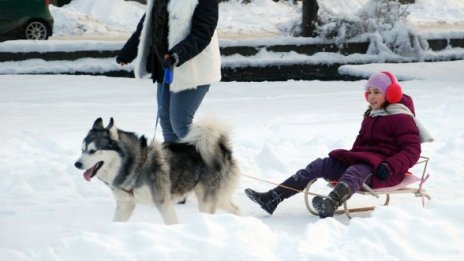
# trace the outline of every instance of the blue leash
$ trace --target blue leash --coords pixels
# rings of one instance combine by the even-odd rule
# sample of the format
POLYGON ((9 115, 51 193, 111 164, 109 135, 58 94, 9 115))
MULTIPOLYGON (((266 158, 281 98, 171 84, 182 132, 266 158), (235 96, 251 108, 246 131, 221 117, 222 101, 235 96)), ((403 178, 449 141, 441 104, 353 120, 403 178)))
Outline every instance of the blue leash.
POLYGON ((165 87, 166 84, 169 85, 172 83, 173 79, 173 71, 171 67, 165 67, 164 72, 164 74, 162 86, 160 94, 161 100, 160 98, 160 102, 158 105, 156 120, 155 125, 155 130, 153 140, 154 141, 155 139, 158 125, 160 116, 159 117, 159 112, 162 105, 163 98, 163 94, 165 87))

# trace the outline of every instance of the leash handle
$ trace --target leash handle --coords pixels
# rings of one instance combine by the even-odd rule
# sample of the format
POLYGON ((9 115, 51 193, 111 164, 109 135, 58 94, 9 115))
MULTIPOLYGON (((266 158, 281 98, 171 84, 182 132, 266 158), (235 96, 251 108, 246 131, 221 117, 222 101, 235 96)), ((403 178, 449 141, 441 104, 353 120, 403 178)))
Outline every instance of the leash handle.
POLYGON ((174 76, 172 67, 168 66, 170 67, 165 67, 164 71, 163 86, 166 84, 171 84, 173 81, 174 76))

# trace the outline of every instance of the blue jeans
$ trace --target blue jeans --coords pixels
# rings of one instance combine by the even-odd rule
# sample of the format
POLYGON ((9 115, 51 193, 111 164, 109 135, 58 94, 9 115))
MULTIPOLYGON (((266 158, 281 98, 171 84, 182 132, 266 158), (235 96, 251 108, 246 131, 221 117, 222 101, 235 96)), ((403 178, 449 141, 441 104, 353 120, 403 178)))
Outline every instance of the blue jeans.
POLYGON ((167 85, 163 87, 159 82, 157 85, 157 96, 158 110, 164 141, 169 142, 178 142, 181 138, 185 137, 189 130, 190 125, 191 125, 195 114, 208 90, 210 85, 205 85, 199 86, 195 89, 186 90, 174 93, 169 91, 169 87, 167 85))

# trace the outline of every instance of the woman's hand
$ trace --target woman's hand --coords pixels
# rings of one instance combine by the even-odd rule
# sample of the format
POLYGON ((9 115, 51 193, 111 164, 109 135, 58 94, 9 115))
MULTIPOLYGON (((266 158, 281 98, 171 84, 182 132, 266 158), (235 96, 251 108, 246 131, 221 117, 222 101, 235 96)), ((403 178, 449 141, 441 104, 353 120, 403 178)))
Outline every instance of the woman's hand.
POLYGON ((177 53, 169 54, 168 53, 164 55, 165 65, 165 67, 172 67, 170 68, 177 66, 178 62, 179 64, 179 59, 177 53))

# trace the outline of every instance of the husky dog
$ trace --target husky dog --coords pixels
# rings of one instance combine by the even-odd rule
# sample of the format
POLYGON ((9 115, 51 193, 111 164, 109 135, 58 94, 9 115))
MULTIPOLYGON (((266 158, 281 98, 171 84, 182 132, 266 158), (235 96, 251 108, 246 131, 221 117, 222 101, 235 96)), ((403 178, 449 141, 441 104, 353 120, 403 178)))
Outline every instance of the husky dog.
POLYGON ((139 137, 135 134, 117 129, 112 118, 107 127, 104 127, 102 119, 98 118, 94 123, 83 142, 81 157, 75 163, 75 168, 85 170, 83 177, 88 181, 96 176, 111 188, 117 204, 113 221, 128 221, 137 203, 155 204, 166 224, 174 224, 178 222, 174 207, 177 202, 190 192, 194 192, 198 201, 199 211, 212 214, 219 208, 231 213, 239 214, 239 209, 231 200, 234 191, 239 181, 239 171, 238 166, 233 156, 227 132, 224 127, 214 122, 205 122, 193 125, 182 143, 160 143, 153 141, 149 146, 144 136, 139 137))

